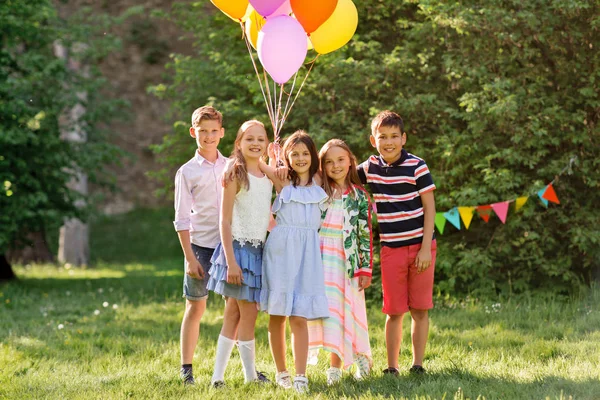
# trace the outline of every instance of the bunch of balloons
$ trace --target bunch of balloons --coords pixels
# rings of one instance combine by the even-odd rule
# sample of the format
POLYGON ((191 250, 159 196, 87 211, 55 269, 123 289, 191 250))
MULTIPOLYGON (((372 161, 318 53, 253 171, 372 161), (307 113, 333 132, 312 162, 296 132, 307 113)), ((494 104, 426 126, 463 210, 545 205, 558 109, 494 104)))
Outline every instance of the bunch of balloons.
MULTIPOLYGON (((277 97, 277 87, 274 88, 275 101, 266 97, 272 97, 267 81, 264 83, 268 93, 263 92, 269 113, 275 131, 276 139, 291 107, 288 106, 297 73, 304 63, 309 49, 315 48, 317 55, 330 53, 344 46, 354 36, 358 23, 358 12, 352 0, 210 0, 214 5, 232 19, 239 22, 243 30, 253 64, 262 89, 261 78, 253 58, 250 45, 256 49, 260 63, 275 83, 280 84, 280 96, 279 107, 275 106, 277 97), (282 86, 294 76, 292 91, 287 92, 288 100, 285 110, 281 113, 281 94, 285 92, 282 86)), ((298 90, 296 98, 303 85, 298 90)))

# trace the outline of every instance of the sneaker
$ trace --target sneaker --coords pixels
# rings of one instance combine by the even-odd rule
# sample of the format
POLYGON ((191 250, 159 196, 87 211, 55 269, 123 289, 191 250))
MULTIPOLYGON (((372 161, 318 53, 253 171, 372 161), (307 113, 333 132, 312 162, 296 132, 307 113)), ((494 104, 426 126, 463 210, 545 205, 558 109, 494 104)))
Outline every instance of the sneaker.
POLYGON ((298 375, 294 378, 293 385, 294 388, 298 394, 303 394, 307 393, 309 389, 308 384, 308 378, 305 376, 298 376, 298 375))
POLYGON ((267 384, 272 382, 270 381, 265 373, 258 371, 256 371, 257 377, 255 380, 255 381, 260 383, 263 384, 267 384))
POLYGON ((225 382, 223 381, 215 381, 211 384, 214 389, 221 389, 226 387, 225 382))
POLYGON ((426 373, 426 371, 422 366, 418 365, 413 365, 409 370, 410 373, 413 374, 421 375, 426 373))
POLYGON ((339 382, 342 378, 342 371, 340 368, 330 367, 326 372, 327 381, 327 385, 331 386, 339 382))
POLYGON ((384 375, 386 375, 399 376, 399 372, 397 368, 391 367, 387 367, 389 368, 385 369, 382 371, 384 375))
POLYGON ((275 377, 276 383, 277 385, 285 389, 289 389, 292 388, 292 382, 291 377, 288 371, 284 371, 276 374, 276 379, 275 377))
POLYGON ((358 380, 364 379, 366 377, 370 374, 372 366, 372 360, 363 354, 357 356, 355 363, 356 363, 357 368, 355 375, 355 378, 358 380))
POLYGON ((194 385, 195 383, 192 370, 190 369, 184 369, 182 368, 180 372, 180 376, 185 386, 186 385, 194 385))

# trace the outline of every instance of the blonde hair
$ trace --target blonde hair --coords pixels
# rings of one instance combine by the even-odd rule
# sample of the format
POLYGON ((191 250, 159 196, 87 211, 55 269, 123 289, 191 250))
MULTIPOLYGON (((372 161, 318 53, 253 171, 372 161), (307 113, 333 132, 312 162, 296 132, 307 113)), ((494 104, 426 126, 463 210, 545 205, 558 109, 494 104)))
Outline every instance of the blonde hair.
MULTIPOLYGON (((239 129, 234 144, 234 148, 231 156, 230 157, 234 162, 234 178, 237 180, 239 188, 244 188, 248 191, 250 183, 248 178, 248 174, 246 166, 246 161, 241 151, 240 144, 244 135, 248 129, 255 126, 259 126, 265 129, 265 127, 263 123, 257 120, 250 120, 243 123, 239 129)), ((268 141, 267 134, 266 136, 268 141)))
MULTIPOLYGON (((325 160, 328 151, 334 147, 338 147, 347 152, 350 162, 350 167, 345 179, 345 183, 349 188, 353 188, 353 186, 363 187, 357 172, 357 160, 347 144, 343 140, 337 139, 332 139, 324 144, 319 153, 320 166, 323 174, 323 187, 330 200, 334 198, 335 188, 340 189, 342 188, 337 188, 337 184, 330 178, 327 176, 325 168, 325 160)), ((350 195, 355 196, 355 191, 352 190, 350 195)))
POLYGON ((221 113, 212 106, 204 106, 199 108, 198 108, 193 112, 191 120, 192 127, 197 128, 203 120, 213 120, 218 121, 222 127, 223 118, 221 113))

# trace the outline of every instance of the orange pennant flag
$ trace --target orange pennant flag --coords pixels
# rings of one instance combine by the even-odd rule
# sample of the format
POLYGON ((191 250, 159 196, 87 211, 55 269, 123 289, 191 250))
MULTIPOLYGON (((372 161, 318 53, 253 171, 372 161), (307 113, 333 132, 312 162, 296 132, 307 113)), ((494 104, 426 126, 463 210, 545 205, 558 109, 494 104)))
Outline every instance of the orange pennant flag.
POLYGON ((552 184, 549 184, 546 189, 542 197, 543 198, 556 204, 560 204, 560 202, 557 196, 552 184))
POLYGON ((458 207, 458 210, 466 229, 468 229, 472 220, 473 214, 475 207, 458 207))
POLYGON ((488 222, 490 217, 492 208, 491 205, 483 205, 481 206, 477 206, 476 208, 479 215, 486 223, 488 222))
POLYGON ((525 203, 527 202, 528 198, 528 196, 523 196, 525 197, 520 197, 515 200, 515 210, 517 211, 521 208, 522 208, 525 203))

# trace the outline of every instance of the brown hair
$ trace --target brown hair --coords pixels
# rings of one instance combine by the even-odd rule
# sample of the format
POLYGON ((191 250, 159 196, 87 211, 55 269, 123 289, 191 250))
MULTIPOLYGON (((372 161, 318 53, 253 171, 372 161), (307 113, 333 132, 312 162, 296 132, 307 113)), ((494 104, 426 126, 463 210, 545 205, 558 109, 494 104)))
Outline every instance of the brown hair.
POLYGON ((196 109, 193 113, 191 119, 192 127, 199 127, 200 123, 204 120, 214 120, 218 121, 220 125, 222 125, 223 119, 222 114, 212 106, 204 106, 196 109))
POLYGON ((374 136, 376 132, 380 127, 398 127, 403 135, 405 133, 404 124, 402 119, 399 114, 388 110, 386 110, 377 114, 373 119, 371 125, 371 132, 374 136))
MULTIPOLYGON (((319 159, 315 143, 309 135, 304 130, 298 130, 285 140, 283 148, 283 152, 286 162, 290 165, 289 154, 296 145, 301 143, 305 145, 309 151, 311 159, 311 164, 309 170, 309 174, 311 179, 317 172, 319 168, 319 159)), ((300 179, 297 173, 290 167, 289 173, 293 186, 296 186, 300 183, 300 179)))
MULTIPOLYGON (((240 149, 240 144, 244 135, 248 129, 254 126, 259 126, 265 129, 265 127, 263 123, 257 120, 250 120, 243 123, 239 129, 234 143, 234 148, 231 157, 234 163, 234 178, 237 180, 239 188, 244 188, 249 191, 249 184, 250 186, 246 165, 246 161, 240 149)), ((265 136, 268 142, 268 137, 266 134, 265 136)))
MULTIPOLYGON (((333 199, 333 196, 337 187, 337 184, 327 176, 325 168, 325 159, 328 151, 334 147, 338 147, 346 151, 350 160, 350 167, 345 180, 346 185, 350 188, 354 185, 363 188, 357 171, 357 160, 347 144, 343 140, 337 139, 331 139, 322 147, 319 153, 320 164, 323 177, 323 187, 330 200, 333 199)), ((350 195, 354 196, 355 194, 354 190, 352 190, 350 195)))

